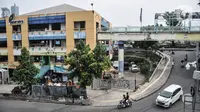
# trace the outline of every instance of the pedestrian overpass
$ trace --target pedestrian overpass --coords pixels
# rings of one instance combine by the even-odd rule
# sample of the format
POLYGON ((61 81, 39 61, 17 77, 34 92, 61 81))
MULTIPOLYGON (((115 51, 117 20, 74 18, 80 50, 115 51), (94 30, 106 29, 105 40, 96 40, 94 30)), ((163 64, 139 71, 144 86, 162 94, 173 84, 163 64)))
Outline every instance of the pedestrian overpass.
POLYGON ((130 40, 133 41, 152 40, 156 40, 160 41, 165 40, 172 40, 191 41, 200 41, 200 26, 198 27, 160 27, 122 27, 114 27, 109 29, 105 31, 99 31, 98 34, 98 40, 102 40, 119 41, 126 41, 130 40))
POLYGON ((118 65, 119 75, 120 73, 123 78, 124 68, 124 45, 123 41, 150 41, 155 40, 160 41, 167 40, 171 40, 190 41, 200 41, 200 26, 198 27, 117 27, 111 28, 107 30, 98 32, 98 40, 101 41, 109 41, 109 50, 110 58, 111 58, 113 53, 112 50, 113 46, 112 48, 113 41, 118 41, 118 57, 119 67, 118 65))

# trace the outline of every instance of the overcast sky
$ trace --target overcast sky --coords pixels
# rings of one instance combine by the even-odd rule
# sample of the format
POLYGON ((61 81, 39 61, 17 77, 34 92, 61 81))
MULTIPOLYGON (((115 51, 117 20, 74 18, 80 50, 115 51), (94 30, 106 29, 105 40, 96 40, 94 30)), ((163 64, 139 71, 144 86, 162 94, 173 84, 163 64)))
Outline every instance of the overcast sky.
POLYGON ((200 7, 196 4, 200 1, 198 0, 0 0, 0 7, 6 7, 10 8, 12 4, 13 6, 14 2, 19 6, 20 14, 22 14, 30 12, 49 7, 62 4, 64 3, 68 4, 88 10, 91 10, 91 2, 95 3, 94 4, 94 10, 95 10, 99 13, 105 18, 113 24, 113 26, 128 26, 126 25, 133 26, 139 26, 140 24, 139 18, 140 12, 140 8, 143 8, 143 25, 153 25, 154 23, 154 17, 155 13, 162 13, 166 11, 171 11, 178 8, 182 8, 183 10, 190 11, 199 11, 200 13, 200 7))

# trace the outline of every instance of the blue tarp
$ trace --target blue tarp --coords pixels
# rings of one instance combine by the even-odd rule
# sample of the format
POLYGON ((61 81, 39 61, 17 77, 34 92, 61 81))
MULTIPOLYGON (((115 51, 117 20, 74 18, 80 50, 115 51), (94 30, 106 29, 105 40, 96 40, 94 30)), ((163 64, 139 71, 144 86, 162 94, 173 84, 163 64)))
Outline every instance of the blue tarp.
POLYGON ((55 73, 56 72, 65 73, 70 74, 74 71, 69 71, 64 68, 65 67, 59 66, 54 66, 55 73))
POLYGON ((40 68, 40 72, 34 77, 36 78, 40 78, 44 76, 46 72, 48 72, 50 70, 50 66, 43 66, 40 68))

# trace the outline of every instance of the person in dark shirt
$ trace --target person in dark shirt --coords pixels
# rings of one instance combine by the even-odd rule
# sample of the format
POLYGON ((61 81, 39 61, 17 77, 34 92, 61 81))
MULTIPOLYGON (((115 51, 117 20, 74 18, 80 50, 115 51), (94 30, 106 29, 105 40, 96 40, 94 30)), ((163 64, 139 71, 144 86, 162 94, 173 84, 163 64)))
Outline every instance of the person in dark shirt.
POLYGON ((129 100, 129 95, 127 91, 126 96, 126 100, 129 100))

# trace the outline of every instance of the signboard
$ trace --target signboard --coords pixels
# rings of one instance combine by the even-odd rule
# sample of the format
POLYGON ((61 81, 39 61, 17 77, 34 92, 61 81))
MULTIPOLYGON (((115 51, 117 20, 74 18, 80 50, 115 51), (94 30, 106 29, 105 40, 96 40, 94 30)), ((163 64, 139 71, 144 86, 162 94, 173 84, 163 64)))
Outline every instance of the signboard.
POLYGON ((9 23, 12 25, 19 25, 23 24, 24 20, 14 20, 15 18, 15 14, 12 14, 9 18, 9 23))
POLYGON ((14 25, 19 25, 23 24, 24 20, 13 20, 9 22, 11 23, 9 24, 14 25))
POLYGON ((196 71, 196 69, 193 74, 193 79, 200 80, 200 71, 196 71))
POLYGON ((86 37, 86 32, 84 31, 74 31, 74 39, 85 39, 86 37))

